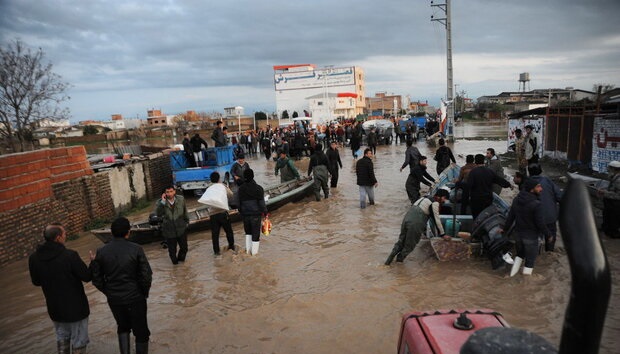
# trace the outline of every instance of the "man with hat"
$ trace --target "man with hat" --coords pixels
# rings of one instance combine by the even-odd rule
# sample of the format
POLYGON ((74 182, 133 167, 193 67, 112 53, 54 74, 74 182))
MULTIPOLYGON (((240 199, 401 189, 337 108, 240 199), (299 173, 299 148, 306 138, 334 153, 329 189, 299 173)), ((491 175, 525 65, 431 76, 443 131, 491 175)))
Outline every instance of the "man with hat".
POLYGON ((279 150, 278 153, 279 157, 276 162, 274 175, 278 176, 279 171, 280 173, 280 179, 282 183, 296 179, 300 178, 300 175, 293 162, 286 154, 283 150, 279 150))
POLYGON ((427 197, 420 198, 411 206, 403 219, 401 226, 401 231, 398 240, 395 244, 391 253, 386 260, 385 265, 390 265, 396 256, 398 262, 403 262, 406 256, 413 251, 426 228, 427 222, 429 218, 433 217, 435 221, 434 224, 438 229, 438 233, 442 238, 445 234, 441 221, 439 211, 442 204, 449 199, 449 192, 444 189, 438 189, 433 198, 427 197))
POLYGON ((551 234, 544 221, 543 207, 539 197, 543 189, 539 181, 529 178, 523 182, 523 188, 514 199, 504 226, 503 230, 508 230, 514 222, 517 239, 516 247, 517 249, 517 256, 514 261, 510 274, 510 276, 514 276, 519 270, 524 260, 524 264, 523 275, 531 275, 538 252, 539 238, 543 237, 550 238, 551 234))
POLYGON ((603 197, 604 206, 603 213, 603 223, 602 228, 606 235, 613 238, 620 238, 620 221, 618 217, 620 214, 620 161, 611 161, 608 165, 608 172, 610 177, 610 181, 607 190, 599 190, 599 194, 603 197))

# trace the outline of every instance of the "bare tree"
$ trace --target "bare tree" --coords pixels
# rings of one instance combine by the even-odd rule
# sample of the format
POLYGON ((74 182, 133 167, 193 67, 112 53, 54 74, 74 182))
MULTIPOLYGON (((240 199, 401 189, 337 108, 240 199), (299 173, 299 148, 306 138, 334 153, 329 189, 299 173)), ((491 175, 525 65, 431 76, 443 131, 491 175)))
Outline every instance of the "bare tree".
POLYGON ((60 103, 70 98, 65 92, 69 86, 67 83, 63 82, 60 76, 52 72, 52 64, 44 62, 44 54, 41 48, 34 52, 18 39, 10 43, 4 48, 0 47, 0 135, 12 143, 15 151, 14 137, 18 139, 20 151, 24 151, 24 144, 31 135, 32 123, 44 118, 55 120, 69 117, 69 110, 59 107, 60 103))
POLYGON ((601 88, 601 93, 604 93, 611 90, 615 88, 615 85, 607 83, 597 83, 593 85, 593 87, 592 91, 597 92, 599 88, 600 86, 601 88))

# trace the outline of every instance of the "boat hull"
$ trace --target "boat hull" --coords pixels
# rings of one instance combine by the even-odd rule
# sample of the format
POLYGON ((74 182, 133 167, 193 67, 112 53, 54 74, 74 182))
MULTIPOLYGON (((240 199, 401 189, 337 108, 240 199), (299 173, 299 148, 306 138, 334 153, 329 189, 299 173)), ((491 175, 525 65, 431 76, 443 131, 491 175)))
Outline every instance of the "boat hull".
MULTIPOLYGON (((309 176, 298 180, 289 181, 266 189, 265 194, 267 198, 266 205, 269 213, 289 203, 301 200, 312 191, 313 180, 309 176)), ((154 242, 161 242, 163 238, 158 224, 153 225, 148 222, 139 222, 131 224, 131 229, 129 240, 139 244, 146 244, 154 242)), ((210 229, 210 215, 207 207, 203 206, 187 212, 189 215, 189 221, 188 232, 192 232, 210 229)), ((109 228, 94 229, 90 231, 99 239, 105 243, 109 242, 113 237, 109 228)), ((241 220, 241 216, 236 208, 229 211, 230 220, 234 223, 241 220)))

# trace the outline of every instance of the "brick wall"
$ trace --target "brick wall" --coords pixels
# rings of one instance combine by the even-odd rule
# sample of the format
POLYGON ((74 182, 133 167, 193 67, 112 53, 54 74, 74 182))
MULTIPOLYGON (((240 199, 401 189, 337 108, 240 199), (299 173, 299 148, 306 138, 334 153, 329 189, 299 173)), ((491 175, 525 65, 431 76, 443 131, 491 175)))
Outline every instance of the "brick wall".
MULTIPOLYGON (((94 174, 87 161, 84 146, 41 150, 25 153, 0 156, 0 267, 27 256, 34 251, 37 245, 43 242, 42 233, 45 226, 52 222, 61 222, 65 227, 69 235, 78 234, 94 219, 110 219, 120 212, 131 208, 135 205, 124 205, 123 210, 119 210, 110 197, 119 187, 112 184, 109 171, 94 174)), ((144 171, 143 184, 128 180, 117 183, 143 187, 146 191, 135 191, 150 199, 159 198, 164 187, 172 183, 172 178, 168 154, 159 153, 149 156, 147 160, 140 162, 144 171)), ((134 169, 138 166, 128 165, 121 169, 134 169)), ((135 178, 135 174, 127 173, 128 178, 135 178)))
POLYGON ((86 153, 83 146, 40 150, 29 152, 0 156, 0 212, 4 212, 48 198, 52 197, 52 184, 94 174, 86 157, 86 153))
POLYGON ((149 199, 159 199, 164 188, 172 184, 172 171, 170 165, 170 155, 167 153, 156 153, 148 156, 148 160, 144 163, 144 171, 146 183, 146 194, 149 199))

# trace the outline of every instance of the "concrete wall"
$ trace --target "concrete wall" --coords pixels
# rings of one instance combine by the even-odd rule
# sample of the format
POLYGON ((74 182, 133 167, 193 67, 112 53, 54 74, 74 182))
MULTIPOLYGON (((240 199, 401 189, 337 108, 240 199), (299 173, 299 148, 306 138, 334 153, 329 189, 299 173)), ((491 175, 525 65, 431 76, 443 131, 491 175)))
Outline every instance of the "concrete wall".
POLYGON ((94 174, 86 158, 84 146, 41 150, 31 152, 0 156, 0 266, 4 265, 27 256, 35 250, 37 245, 43 242, 42 233, 45 226, 53 222, 59 222, 64 225, 69 235, 74 235, 82 231, 94 220, 110 220, 123 211, 131 209, 139 200, 159 198, 164 187, 172 183, 169 155, 161 153, 149 155, 147 159, 133 164, 94 174))

